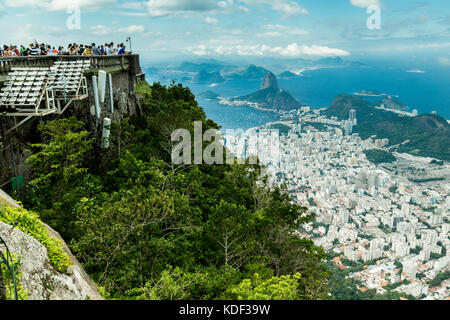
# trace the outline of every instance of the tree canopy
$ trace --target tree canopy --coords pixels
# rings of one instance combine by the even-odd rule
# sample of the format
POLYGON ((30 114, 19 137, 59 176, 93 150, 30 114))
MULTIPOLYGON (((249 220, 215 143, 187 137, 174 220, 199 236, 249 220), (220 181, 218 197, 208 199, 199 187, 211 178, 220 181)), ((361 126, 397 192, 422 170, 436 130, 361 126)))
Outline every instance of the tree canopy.
POLYGON ((321 263, 327 256, 309 240, 300 238, 296 233, 302 224, 310 222, 313 216, 303 207, 294 204, 286 191, 269 184, 259 165, 242 164, 230 165, 174 165, 171 161, 172 144, 170 137, 174 129, 183 128, 193 132, 193 121, 202 121, 204 130, 219 128, 217 124, 208 119, 188 88, 174 84, 168 87, 156 83, 151 86, 141 82, 137 87, 145 114, 128 118, 112 125, 111 148, 102 155, 94 146, 93 134, 74 118, 50 121, 40 125, 39 129, 43 136, 43 142, 33 146, 29 162, 35 176, 27 189, 26 205, 41 213, 42 219, 60 232, 86 270, 108 297, 139 299, 324 299, 328 298, 327 273, 321 263))

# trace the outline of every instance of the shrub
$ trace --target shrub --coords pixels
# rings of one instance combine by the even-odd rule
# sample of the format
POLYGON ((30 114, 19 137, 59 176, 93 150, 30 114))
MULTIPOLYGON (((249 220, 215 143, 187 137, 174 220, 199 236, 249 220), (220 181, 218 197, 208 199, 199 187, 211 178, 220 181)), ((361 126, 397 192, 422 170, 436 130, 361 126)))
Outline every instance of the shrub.
POLYGON ((65 272, 71 264, 71 260, 65 252, 60 241, 60 240, 50 237, 48 231, 44 226, 36 213, 20 208, 16 208, 0 203, 0 221, 10 225, 16 225, 16 228, 40 242, 47 250, 50 261, 56 269, 61 272, 65 272))

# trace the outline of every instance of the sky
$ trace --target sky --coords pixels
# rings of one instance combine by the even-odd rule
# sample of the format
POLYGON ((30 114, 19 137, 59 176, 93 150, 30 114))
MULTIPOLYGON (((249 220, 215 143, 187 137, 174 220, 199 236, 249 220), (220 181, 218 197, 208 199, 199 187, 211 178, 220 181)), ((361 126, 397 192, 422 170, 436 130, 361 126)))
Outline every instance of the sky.
POLYGON ((66 45, 73 42, 86 43, 124 42, 130 36, 133 51, 139 53, 147 61, 183 56, 223 59, 234 58, 270 57, 277 59, 340 57, 351 60, 375 59, 382 57, 422 60, 440 67, 450 67, 450 2, 446 0, 150 0, 134 1, 112 0, 0 0, 0 44, 27 44, 35 40, 56 45, 66 45))

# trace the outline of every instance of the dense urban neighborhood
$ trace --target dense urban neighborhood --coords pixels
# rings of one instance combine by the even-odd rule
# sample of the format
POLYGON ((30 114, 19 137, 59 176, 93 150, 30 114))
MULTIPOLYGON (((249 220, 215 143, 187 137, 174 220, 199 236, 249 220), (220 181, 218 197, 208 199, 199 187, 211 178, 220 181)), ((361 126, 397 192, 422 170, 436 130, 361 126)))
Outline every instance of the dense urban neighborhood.
POLYGON ((436 159, 418 157, 407 154, 390 152, 389 140, 372 137, 363 141, 357 133, 352 134, 353 129, 358 123, 356 111, 351 110, 348 120, 341 121, 321 115, 321 111, 302 106, 301 110, 281 113, 282 121, 252 129, 247 132, 246 147, 239 150, 241 158, 250 156, 252 135, 259 134, 259 150, 272 150, 258 155, 277 184, 284 185, 298 203, 306 207, 316 215, 315 222, 304 225, 299 232, 301 236, 311 239, 329 253, 337 270, 344 271, 347 279, 353 279, 361 293, 371 290, 380 295, 396 293, 415 299, 444 300, 450 296, 450 248, 448 216, 450 211, 450 165, 436 159), (273 140, 273 129, 278 129, 280 133, 279 141, 273 140), (279 155, 274 153, 272 149, 279 149, 279 155))

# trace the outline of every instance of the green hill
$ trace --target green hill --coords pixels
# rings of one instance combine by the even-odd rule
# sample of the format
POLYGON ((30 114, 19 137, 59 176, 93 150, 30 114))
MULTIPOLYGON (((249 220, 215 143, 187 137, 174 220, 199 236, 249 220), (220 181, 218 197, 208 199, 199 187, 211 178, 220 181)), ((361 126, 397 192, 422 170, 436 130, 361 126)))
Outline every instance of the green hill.
POLYGON ((221 75, 219 72, 208 72, 203 70, 198 73, 198 74, 194 76, 192 80, 194 83, 203 84, 223 83, 225 80, 221 75))
POLYGON ((300 108, 302 104, 299 102, 287 91, 279 89, 267 88, 268 89, 260 90, 249 95, 233 99, 233 100, 238 101, 247 101, 255 103, 258 103, 261 108, 275 110, 280 110, 287 111, 300 108))
POLYGON ((362 98, 349 95, 341 95, 336 97, 328 109, 324 110, 324 114, 330 117, 334 116, 341 120, 348 119, 350 110, 356 110, 357 114, 358 124, 354 129, 364 140, 376 134, 377 138, 389 138, 391 146, 400 144, 395 150, 399 152, 403 152, 419 156, 430 157, 450 161, 450 126, 446 120, 437 115, 426 114, 415 117, 400 116, 392 112, 376 109, 368 102, 362 98))
POLYGON ((42 220, 60 233, 89 274, 101 288, 105 296, 114 299, 185 300, 281 299, 328 299, 327 271, 320 265, 327 255, 310 240, 301 238, 295 233, 300 227, 314 218, 306 209, 295 204, 285 190, 273 187, 262 175, 262 167, 258 165, 176 165, 170 160, 174 145, 171 141, 172 132, 184 127, 192 137, 194 130, 194 121, 201 121, 204 133, 210 129, 219 129, 218 125, 207 117, 190 90, 180 85, 163 86, 157 82, 151 86, 144 82, 137 85, 137 92, 141 98, 142 114, 112 124, 109 150, 98 148, 94 133, 85 130, 85 124, 74 118, 42 122, 38 130, 43 136, 42 143, 33 145, 29 162, 32 169, 32 180, 22 193, 24 205, 39 212, 42 220))
POLYGON ((218 100, 220 97, 220 95, 214 92, 210 91, 206 91, 204 92, 200 93, 196 96, 200 99, 207 100, 218 100))
POLYGON ((224 78, 228 80, 259 80, 264 78, 269 71, 263 67, 259 67, 255 65, 251 65, 243 67, 239 67, 228 73, 224 73, 224 78))
POLYGON ((385 163, 391 163, 396 161, 395 155, 394 157, 392 153, 382 150, 374 149, 372 150, 365 150, 364 153, 369 161, 370 161, 376 164, 385 163))
POLYGON ((289 71, 286 71, 281 73, 277 76, 281 79, 292 79, 300 77, 298 75, 294 73, 289 71))
POLYGON ((245 101, 249 102, 256 103, 262 108, 277 111, 281 110, 286 111, 292 110, 300 108, 303 105, 295 99, 288 91, 279 89, 277 80, 275 75, 271 72, 267 72, 262 82, 261 89, 249 95, 244 96, 232 99, 232 101, 245 101))

